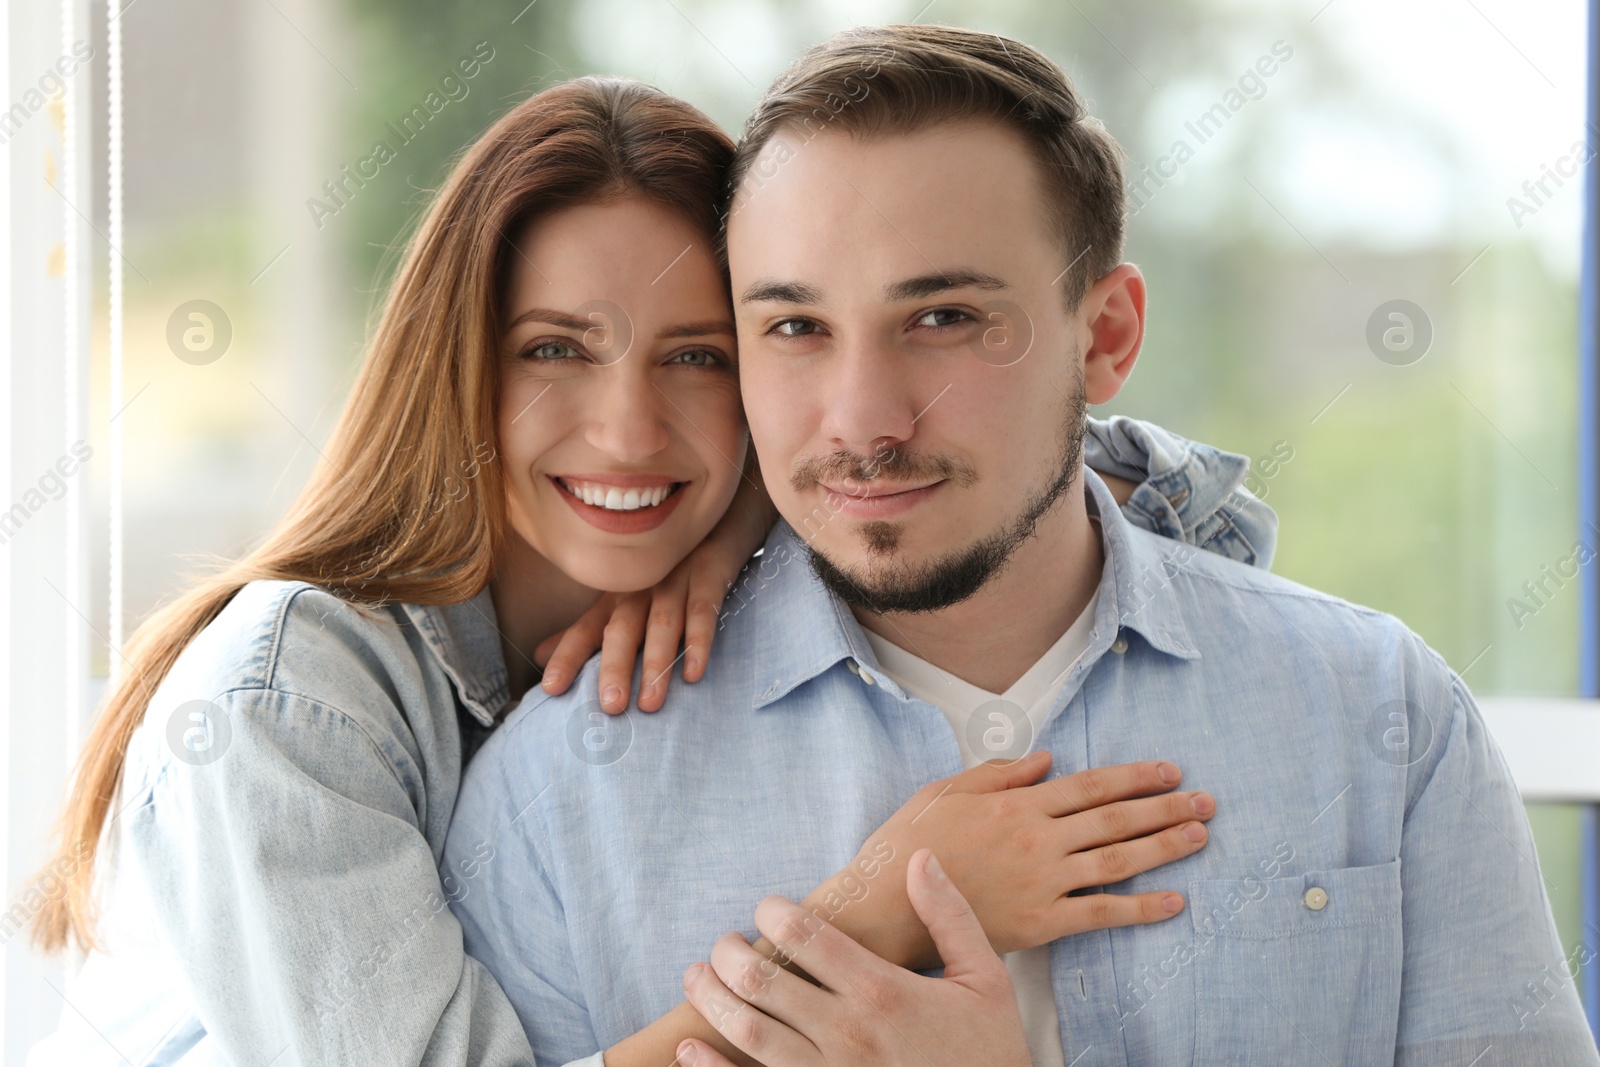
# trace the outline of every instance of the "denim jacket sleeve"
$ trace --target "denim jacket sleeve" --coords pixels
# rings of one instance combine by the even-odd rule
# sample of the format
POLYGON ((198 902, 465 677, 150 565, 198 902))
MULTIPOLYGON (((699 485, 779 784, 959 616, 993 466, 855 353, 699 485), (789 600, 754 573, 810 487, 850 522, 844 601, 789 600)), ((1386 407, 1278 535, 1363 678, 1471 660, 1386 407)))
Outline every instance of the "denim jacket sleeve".
POLYGON ((1246 457, 1190 441, 1153 424, 1118 415, 1107 420, 1089 419, 1084 452, 1085 463, 1093 469, 1139 483, 1121 511, 1135 526, 1265 570, 1270 568, 1275 549, 1278 519, 1274 511, 1245 487, 1251 464, 1246 457))
POLYGON ((458 784, 460 745, 455 706, 441 674, 430 675, 401 626, 373 624, 326 594, 312 591, 285 604, 269 658, 297 660, 297 669, 251 671, 258 641, 197 650, 209 662, 234 659, 234 686, 217 691, 213 667, 194 674, 178 667, 161 686, 133 747, 121 843, 132 849, 147 880, 154 925, 180 963, 201 1034, 222 1063, 533 1066, 531 1047, 505 994, 480 963, 466 954, 448 899, 461 888, 440 877, 436 864, 458 784), (213 763, 179 757, 164 712, 197 695, 209 701, 220 752, 213 763))

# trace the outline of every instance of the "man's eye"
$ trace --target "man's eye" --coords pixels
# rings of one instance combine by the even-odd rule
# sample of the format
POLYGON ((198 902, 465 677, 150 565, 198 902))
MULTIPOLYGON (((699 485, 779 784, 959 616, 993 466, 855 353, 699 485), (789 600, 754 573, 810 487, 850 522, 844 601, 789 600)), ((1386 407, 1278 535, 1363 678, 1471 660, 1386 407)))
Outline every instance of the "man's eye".
POLYGON ((801 318, 793 318, 780 321, 773 327, 773 331, 783 336, 795 337, 802 336, 817 332, 817 326, 812 320, 801 318))
POLYGON ((690 349, 675 355, 667 362, 698 367, 713 367, 722 362, 721 357, 710 351, 701 349, 690 349))
POLYGON ((938 308, 926 312, 916 320, 916 325, 930 327, 944 327, 958 324, 964 320, 970 320, 971 316, 957 308, 938 308))
POLYGON ((522 358, 531 360, 544 361, 561 361, 579 357, 581 353, 573 346, 564 342, 554 341, 543 342, 524 351, 522 358))

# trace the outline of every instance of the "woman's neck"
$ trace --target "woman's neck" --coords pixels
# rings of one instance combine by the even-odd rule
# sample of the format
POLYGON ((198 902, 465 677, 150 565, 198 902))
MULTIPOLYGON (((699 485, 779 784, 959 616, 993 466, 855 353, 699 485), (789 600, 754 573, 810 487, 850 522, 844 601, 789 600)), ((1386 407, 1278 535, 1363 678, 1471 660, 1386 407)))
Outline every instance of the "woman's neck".
POLYGON ((534 663, 534 651, 543 640, 572 624, 603 594, 574 581, 509 529, 505 544, 500 551, 490 589, 497 617, 511 698, 518 699, 537 681, 540 672, 534 663))

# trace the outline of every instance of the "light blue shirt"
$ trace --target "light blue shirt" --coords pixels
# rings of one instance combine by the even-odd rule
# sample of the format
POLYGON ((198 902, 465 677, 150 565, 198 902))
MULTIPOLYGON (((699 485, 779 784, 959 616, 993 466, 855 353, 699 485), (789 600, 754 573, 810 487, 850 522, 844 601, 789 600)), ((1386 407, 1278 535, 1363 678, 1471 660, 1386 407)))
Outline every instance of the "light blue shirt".
MULTIPOLYGON (((96 870, 98 946, 64 984, 59 1028, 30 1052, 29 1067, 208 1067, 373 1064, 425 1067, 526 1067, 532 1054, 513 1006, 481 964, 463 951, 461 930, 446 903, 476 893, 477 878, 496 862, 492 846, 462 847, 439 869, 464 759, 511 704, 494 604, 487 588, 459 604, 359 606, 307 582, 259 581, 247 584, 186 649, 160 684, 130 744, 96 870)), ((1089 422, 1084 455, 1102 469, 1140 482, 1126 506, 1136 522, 1210 550, 1266 565, 1274 546, 1276 517, 1241 487, 1249 462, 1133 419, 1089 422)), ((0 937, 16 937, 45 893, 61 890, 55 878, 40 883, 0 917, 0 937)))
MULTIPOLYGON (((1053 776, 1136 760, 1167 758, 1218 801, 1208 845, 1196 855, 1125 882, 1118 891, 1182 890, 1189 905, 1170 922, 1061 938, 1050 949, 1065 1060, 1076 1067, 1135 1064, 1600 1064, 1563 959, 1525 815, 1510 776, 1464 683, 1398 620, 1133 527, 1092 472, 1086 476, 1106 555, 1089 649, 1068 676, 1035 742, 1054 754, 1053 776)), ((962 769, 956 741, 944 715, 883 676, 856 620, 812 575, 804 545, 781 523, 745 580, 702 682, 674 687, 664 712, 609 718, 598 711, 595 661, 565 697, 531 693, 469 766, 446 846, 445 866, 493 848, 469 894, 454 903, 469 951, 500 980, 544 1065, 577 1059, 633 1033, 681 1001, 681 973, 729 929, 754 937, 753 907, 768 892, 799 899, 851 860, 864 840, 921 785, 962 769)))

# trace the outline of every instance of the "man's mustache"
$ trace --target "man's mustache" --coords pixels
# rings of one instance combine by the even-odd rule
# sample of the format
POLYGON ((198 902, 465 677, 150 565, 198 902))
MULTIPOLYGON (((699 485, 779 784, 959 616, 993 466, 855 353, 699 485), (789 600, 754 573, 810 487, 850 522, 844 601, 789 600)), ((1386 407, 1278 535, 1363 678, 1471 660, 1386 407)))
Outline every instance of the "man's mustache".
POLYGON ((796 492, 805 491, 825 482, 845 490, 877 480, 892 482, 929 482, 937 480, 949 480, 962 487, 970 486, 978 480, 976 470, 964 461, 941 454, 921 454, 902 449, 884 449, 869 458, 846 450, 838 450, 825 456, 808 457, 796 462, 790 477, 790 488, 796 492))

